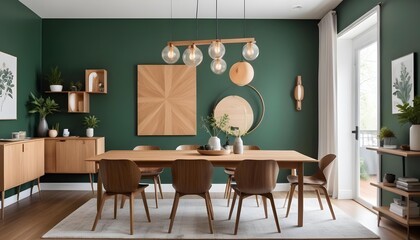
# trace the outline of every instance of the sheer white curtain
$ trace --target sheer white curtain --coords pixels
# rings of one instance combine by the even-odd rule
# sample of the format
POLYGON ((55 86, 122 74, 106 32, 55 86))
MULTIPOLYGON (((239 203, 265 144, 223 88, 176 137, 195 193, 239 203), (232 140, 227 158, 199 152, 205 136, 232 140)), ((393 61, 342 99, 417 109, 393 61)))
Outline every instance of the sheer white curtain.
MULTIPOLYGON (((336 79, 336 56, 337 26, 336 15, 334 11, 329 11, 321 20, 318 25, 319 29, 319 59, 318 82, 318 95, 319 120, 318 154, 319 159, 330 153, 337 154, 337 139, 336 88, 337 84, 336 79)), ((328 181, 326 188, 331 195, 336 198, 338 194, 338 185, 337 166, 338 158, 324 172, 328 181)))

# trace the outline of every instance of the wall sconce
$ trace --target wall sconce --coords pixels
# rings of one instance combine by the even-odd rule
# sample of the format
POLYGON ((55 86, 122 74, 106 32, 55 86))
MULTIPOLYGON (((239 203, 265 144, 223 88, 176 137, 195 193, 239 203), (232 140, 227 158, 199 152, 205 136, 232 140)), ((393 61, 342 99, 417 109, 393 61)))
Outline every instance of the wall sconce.
POLYGON ((304 97, 304 88, 302 84, 301 76, 299 74, 296 79, 296 85, 294 89, 294 97, 296 101, 296 110, 299 111, 301 110, 302 106, 302 101, 304 97))

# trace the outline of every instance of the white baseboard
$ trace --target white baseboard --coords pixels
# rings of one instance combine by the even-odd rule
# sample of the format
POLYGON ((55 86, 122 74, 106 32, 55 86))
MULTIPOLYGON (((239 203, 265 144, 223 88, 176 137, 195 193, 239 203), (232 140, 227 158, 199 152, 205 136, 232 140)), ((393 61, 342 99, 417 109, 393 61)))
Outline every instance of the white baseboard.
MULTIPOLYGON (((5 199, 4 206, 6 207, 17 202, 17 194, 10 196, 6 198, 5 199)), ((20 192, 19 200, 21 200, 30 196, 30 188, 29 188, 25 190, 20 192)), ((38 191, 38 190, 37 186, 34 186, 33 189, 33 194, 37 193, 38 191)), ((42 190, 42 187, 41 188, 42 190)))
POLYGON ((338 199, 354 199, 353 195, 353 191, 351 190, 339 190, 338 195, 338 199))
MULTIPOLYGON (((41 183, 41 189, 44 190, 58 190, 79 191, 87 191, 91 190, 91 186, 90 183, 41 183)), ((222 194, 225 190, 225 184, 212 184, 212 189, 211 187, 210 191, 215 193, 222 192, 222 194)), ((276 186, 275 191, 288 191, 290 187, 290 184, 286 183, 277 183, 276 186)), ((172 186, 172 184, 162 184, 162 191, 165 192, 174 192, 174 190, 172 186)), ((154 185, 149 183, 149 187, 146 188, 146 192, 154 192, 154 185)), ((95 191, 97 186, 97 185, 95 182, 94 187, 95 191)))

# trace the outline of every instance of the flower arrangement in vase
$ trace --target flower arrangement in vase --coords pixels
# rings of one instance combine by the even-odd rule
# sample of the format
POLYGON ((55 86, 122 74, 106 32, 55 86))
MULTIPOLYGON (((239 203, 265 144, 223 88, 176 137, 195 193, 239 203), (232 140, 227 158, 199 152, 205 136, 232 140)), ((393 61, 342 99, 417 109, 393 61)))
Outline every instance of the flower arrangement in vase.
POLYGON ((243 152, 243 141, 241 137, 247 134, 245 133, 247 132, 240 132, 242 131, 238 128, 240 127, 235 127, 231 126, 229 131, 225 132, 230 135, 235 136, 235 138, 233 146, 233 150, 234 154, 242 154, 243 152))
POLYGON ((201 116, 202 126, 205 130, 210 136, 208 143, 210 150, 221 150, 221 146, 220 139, 218 136, 222 130, 223 129, 228 125, 229 121, 229 116, 226 114, 217 119, 213 116, 215 115, 207 116, 206 118, 202 117, 201 116))

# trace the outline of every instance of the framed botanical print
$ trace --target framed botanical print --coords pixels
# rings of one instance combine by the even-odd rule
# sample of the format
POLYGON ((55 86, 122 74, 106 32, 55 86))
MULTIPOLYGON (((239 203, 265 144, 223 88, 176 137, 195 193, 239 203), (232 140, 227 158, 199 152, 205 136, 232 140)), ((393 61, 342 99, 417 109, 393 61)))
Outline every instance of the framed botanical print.
POLYGON ((392 61, 392 113, 396 114, 400 113, 397 107, 398 104, 402 105, 403 104, 408 103, 411 105, 413 104, 414 94, 414 52, 405 56, 399 58, 392 61))
POLYGON ((1 52, 0 53, 0 120, 8 120, 17 119, 17 58, 11 55, 1 52))

